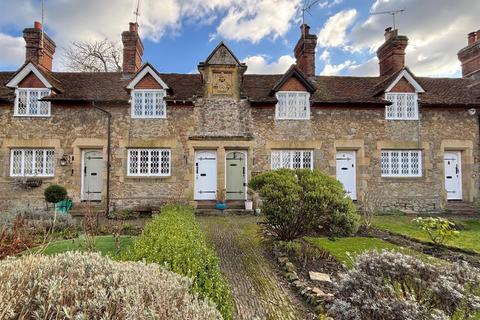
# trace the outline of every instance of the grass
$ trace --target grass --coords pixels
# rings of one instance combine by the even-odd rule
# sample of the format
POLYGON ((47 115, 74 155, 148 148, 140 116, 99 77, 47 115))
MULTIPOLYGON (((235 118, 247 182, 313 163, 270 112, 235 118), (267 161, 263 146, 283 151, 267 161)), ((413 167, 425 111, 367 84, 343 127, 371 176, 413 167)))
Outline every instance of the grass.
POLYGON ((305 240, 321 249, 328 251, 335 259, 350 268, 353 266, 355 257, 366 251, 373 250, 381 251, 385 249, 390 250, 395 250, 407 254, 419 257, 420 259, 432 262, 437 261, 437 259, 423 254, 412 249, 404 248, 377 238, 361 237, 337 238, 332 240, 332 239, 321 237, 322 238, 306 237, 305 240))
MULTIPOLYGON (((42 253, 46 255, 50 255, 76 250, 83 251, 85 247, 85 238, 80 237, 74 239, 57 241, 49 244, 43 249, 37 249, 42 251, 42 253)), ((113 256, 112 257, 117 255, 115 241, 113 236, 96 236, 95 239, 95 249, 103 255, 113 256)), ((120 236, 120 251, 123 251, 132 244, 135 237, 131 236, 120 236)))
MULTIPOLYGON (((379 229, 406 236, 427 242, 431 242, 431 241, 426 232, 419 229, 412 221, 413 217, 405 216, 392 216, 375 216, 373 226, 379 229)), ((480 220, 462 220, 460 221, 454 221, 454 222, 463 226, 463 230, 460 230, 459 236, 447 242, 446 245, 453 247, 470 250, 480 253, 480 220)))

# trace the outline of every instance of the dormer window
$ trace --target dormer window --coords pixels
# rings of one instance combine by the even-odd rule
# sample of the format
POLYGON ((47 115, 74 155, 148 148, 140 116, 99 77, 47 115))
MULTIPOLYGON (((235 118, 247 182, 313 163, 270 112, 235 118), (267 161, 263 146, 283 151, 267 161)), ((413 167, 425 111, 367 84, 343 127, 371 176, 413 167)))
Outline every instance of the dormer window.
POLYGON ((294 91, 281 91, 276 93, 276 97, 278 101, 276 105, 276 119, 282 119, 303 120, 310 119, 310 102, 309 100, 310 96, 310 92, 294 91))
POLYGON ((386 106, 386 119, 393 120, 418 120, 418 93, 400 93, 396 92, 394 93, 386 93, 385 99, 393 103, 390 105, 386 106))
POLYGON ((51 93, 50 89, 24 88, 16 88, 16 94, 14 110, 14 116, 44 117, 49 117, 51 113, 51 106, 50 102, 46 101, 39 101, 43 98, 51 93))
POLYGON ((144 89, 140 90, 132 90, 132 100, 131 104, 132 108, 132 118, 166 118, 166 103, 164 99, 166 95, 165 90, 161 89, 144 89))

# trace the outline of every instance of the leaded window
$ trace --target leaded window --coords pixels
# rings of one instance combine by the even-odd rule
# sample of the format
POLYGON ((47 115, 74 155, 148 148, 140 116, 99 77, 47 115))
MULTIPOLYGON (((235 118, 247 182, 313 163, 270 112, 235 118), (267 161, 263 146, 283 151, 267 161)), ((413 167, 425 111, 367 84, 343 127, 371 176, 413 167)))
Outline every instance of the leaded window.
POLYGON ((164 90, 153 90, 132 90, 132 118, 166 118, 166 103, 164 99, 166 94, 164 90))
POLYGON ((313 169, 313 150, 275 150, 271 152, 271 168, 274 169, 284 168, 293 169, 301 169, 299 168, 313 169))
POLYGON ((14 110, 14 116, 23 116, 42 117, 46 117, 50 116, 51 110, 51 106, 50 102, 46 101, 39 100, 49 95, 50 95, 50 89, 20 88, 16 90, 16 94, 14 110))
POLYGON ((276 93, 276 97, 278 101, 276 107, 276 119, 310 119, 310 100, 309 102, 310 94, 307 92, 284 91, 276 93))
POLYGON ((11 149, 10 170, 10 176, 15 177, 49 177, 54 176, 54 149, 11 149))
POLYGON ((421 150, 381 150, 381 172, 382 176, 387 177, 422 177, 422 165, 421 150))
POLYGON ((418 97, 417 93, 386 93, 385 98, 393 104, 386 106, 386 119, 395 120, 418 120, 418 97))
POLYGON ((128 149, 128 176, 171 176, 171 150, 167 149, 128 149))

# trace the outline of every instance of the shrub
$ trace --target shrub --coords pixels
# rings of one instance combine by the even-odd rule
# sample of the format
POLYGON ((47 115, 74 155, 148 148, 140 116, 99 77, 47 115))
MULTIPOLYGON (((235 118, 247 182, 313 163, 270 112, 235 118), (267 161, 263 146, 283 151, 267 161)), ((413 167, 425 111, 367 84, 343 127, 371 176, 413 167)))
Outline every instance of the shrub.
POLYGON ((50 184, 44 191, 45 200, 48 202, 52 203, 56 203, 60 201, 65 199, 67 195, 67 191, 66 191, 65 187, 55 184, 50 184))
POLYGON ((479 271, 465 263, 455 264, 434 265, 423 262, 417 258, 392 251, 386 251, 380 252, 372 251, 363 254, 358 257, 353 269, 338 284, 336 298, 329 309, 329 313, 336 319, 350 320, 357 319, 387 320, 418 319, 467 319, 474 313, 480 309, 480 278, 479 271))
POLYGON ((340 182, 318 170, 299 169, 295 170, 281 169, 264 173, 254 177, 250 182, 249 186, 260 194, 263 203, 262 211, 266 216, 268 225, 280 240, 292 240, 302 236, 311 231, 321 229, 330 236, 348 236, 358 231, 359 217, 351 199, 346 194, 340 182))
POLYGON ((69 252, 53 256, 30 255, 19 258, 0 261, 0 319, 178 319, 221 319, 221 316, 213 306, 196 298, 187 291, 191 281, 169 271, 161 270, 157 264, 146 264, 138 262, 116 262, 92 253, 69 252))
POLYGON ((124 220, 135 219, 139 218, 139 213, 137 212, 133 212, 133 210, 128 208, 124 209, 120 209, 116 210, 110 212, 108 217, 109 219, 120 220, 124 220))
POLYGON ((452 222, 447 219, 441 218, 435 218, 433 217, 423 218, 420 217, 413 220, 413 221, 419 228, 427 233, 431 241, 436 244, 443 244, 448 241, 457 236, 460 232, 456 230, 456 225, 452 222))
POLYGON ((79 226, 77 222, 70 215, 66 214, 60 214, 53 211, 48 211, 37 210, 33 211, 24 211, 18 214, 25 220, 25 224, 31 233, 36 234, 42 234, 56 232, 63 233, 67 235, 72 234, 76 237, 79 226))
POLYGON ((168 205, 163 207, 160 213, 154 217, 152 221, 147 224, 138 240, 122 255, 121 259, 128 260, 154 262, 166 267, 167 269, 193 279, 192 291, 199 294, 201 298, 208 299, 214 302, 225 319, 232 319, 232 299, 230 289, 220 272, 219 261, 213 250, 208 247, 204 236, 195 219, 193 208, 179 205, 168 205))
POLYGON ((25 227, 25 219, 18 215, 17 216, 12 223, 11 226, 4 226, 0 231, 0 260, 8 256, 17 254, 31 247, 33 243, 33 239, 25 227))

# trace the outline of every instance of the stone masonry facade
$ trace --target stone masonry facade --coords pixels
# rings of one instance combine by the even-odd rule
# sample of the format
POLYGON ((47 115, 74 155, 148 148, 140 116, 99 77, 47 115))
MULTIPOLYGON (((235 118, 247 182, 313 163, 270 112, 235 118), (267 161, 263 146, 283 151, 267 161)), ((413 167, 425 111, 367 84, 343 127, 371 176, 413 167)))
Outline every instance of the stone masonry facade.
MULTIPOLYGON (((239 61, 223 43, 209 57, 199 65, 200 75, 171 75, 153 72, 140 79, 135 88, 148 89, 162 88, 156 77, 160 77, 169 87, 166 101, 166 118, 133 118, 131 101, 126 87, 145 67, 138 68, 138 57, 134 55, 128 67, 136 72, 99 75, 88 81, 87 76, 51 72, 51 61, 47 61, 47 67, 35 64, 48 81, 58 86, 58 93, 51 98, 51 115, 47 117, 19 117, 14 115, 15 89, 5 87, 0 93, 0 211, 44 208, 43 189, 51 183, 64 185, 75 204, 80 202, 83 164, 82 151, 89 149, 100 150, 104 157, 102 202, 106 202, 107 142, 108 127, 106 114, 92 105, 103 109, 111 115, 110 209, 150 206, 157 207, 165 203, 181 201, 195 204, 195 152, 199 150, 215 150, 217 154, 217 189, 225 188, 225 156, 228 151, 239 150, 246 152, 247 180, 254 175, 271 169, 271 150, 313 150, 313 167, 335 176, 337 151, 356 151, 355 179, 359 206, 373 196, 378 199, 376 205, 381 210, 397 208, 403 210, 436 212, 446 208, 447 196, 445 189, 444 152, 457 151, 461 153, 462 201, 474 203, 479 200, 480 172, 478 97, 466 96, 477 83, 471 78, 443 80, 415 78, 426 90, 419 94, 419 116, 417 121, 386 119, 383 89, 394 82, 400 71, 410 71, 396 61, 388 74, 378 77, 318 77, 304 75, 301 70, 311 70, 311 65, 297 70, 294 65, 285 75, 256 76, 244 74, 247 67, 239 61), (11 150, 16 148, 44 148, 55 149, 54 176, 41 179, 41 187, 27 187, 27 177, 11 177, 11 150), (165 148, 171 150, 171 175, 164 177, 132 177, 128 175, 128 152, 129 148, 165 148), (422 150, 422 173, 420 177, 384 177, 381 173, 381 150, 422 150), (275 117, 276 99, 272 91, 310 92, 310 120, 280 120, 275 117), (69 86, 89 86, 93 83, 100 87, 105 84, 105 93, 87 88, 83 91, 69 90, 69 86), (457 93, 458 97, 442 93, 444 86, 457 93), (354 96, 356 90, 366 98, 354 96), (119 96, 111 96, 116 89, 119 96)), ((137 50, 127 49, 128 55, 144 53, 141 41, 135 38, 138 26, 130 26, 128 44, 142 47, 137 50)), ((28 73, 17 87, 43 87, 35 73, 28 73)), ((413 90, 409 78, 405 76, 396 83, 391 92, 409 92, 413 90)), ((389 34, 383 47, 403 58, 399 48, 388 48, 389 38, 395 40, 396 34, 389 34)), ((20 73, 23 67, 16 73, 0 73, 1 80, 6 83, 20 73)), ((316 59, 302 56, 303 64, 316 59)), ((308 54, 315 54, 310 41, 308 54)), ((395 57, 384 57, 385 61, 395 61, 395 57)), ((401 41, 404 50, 406 37, 402 36, 401 41)))

